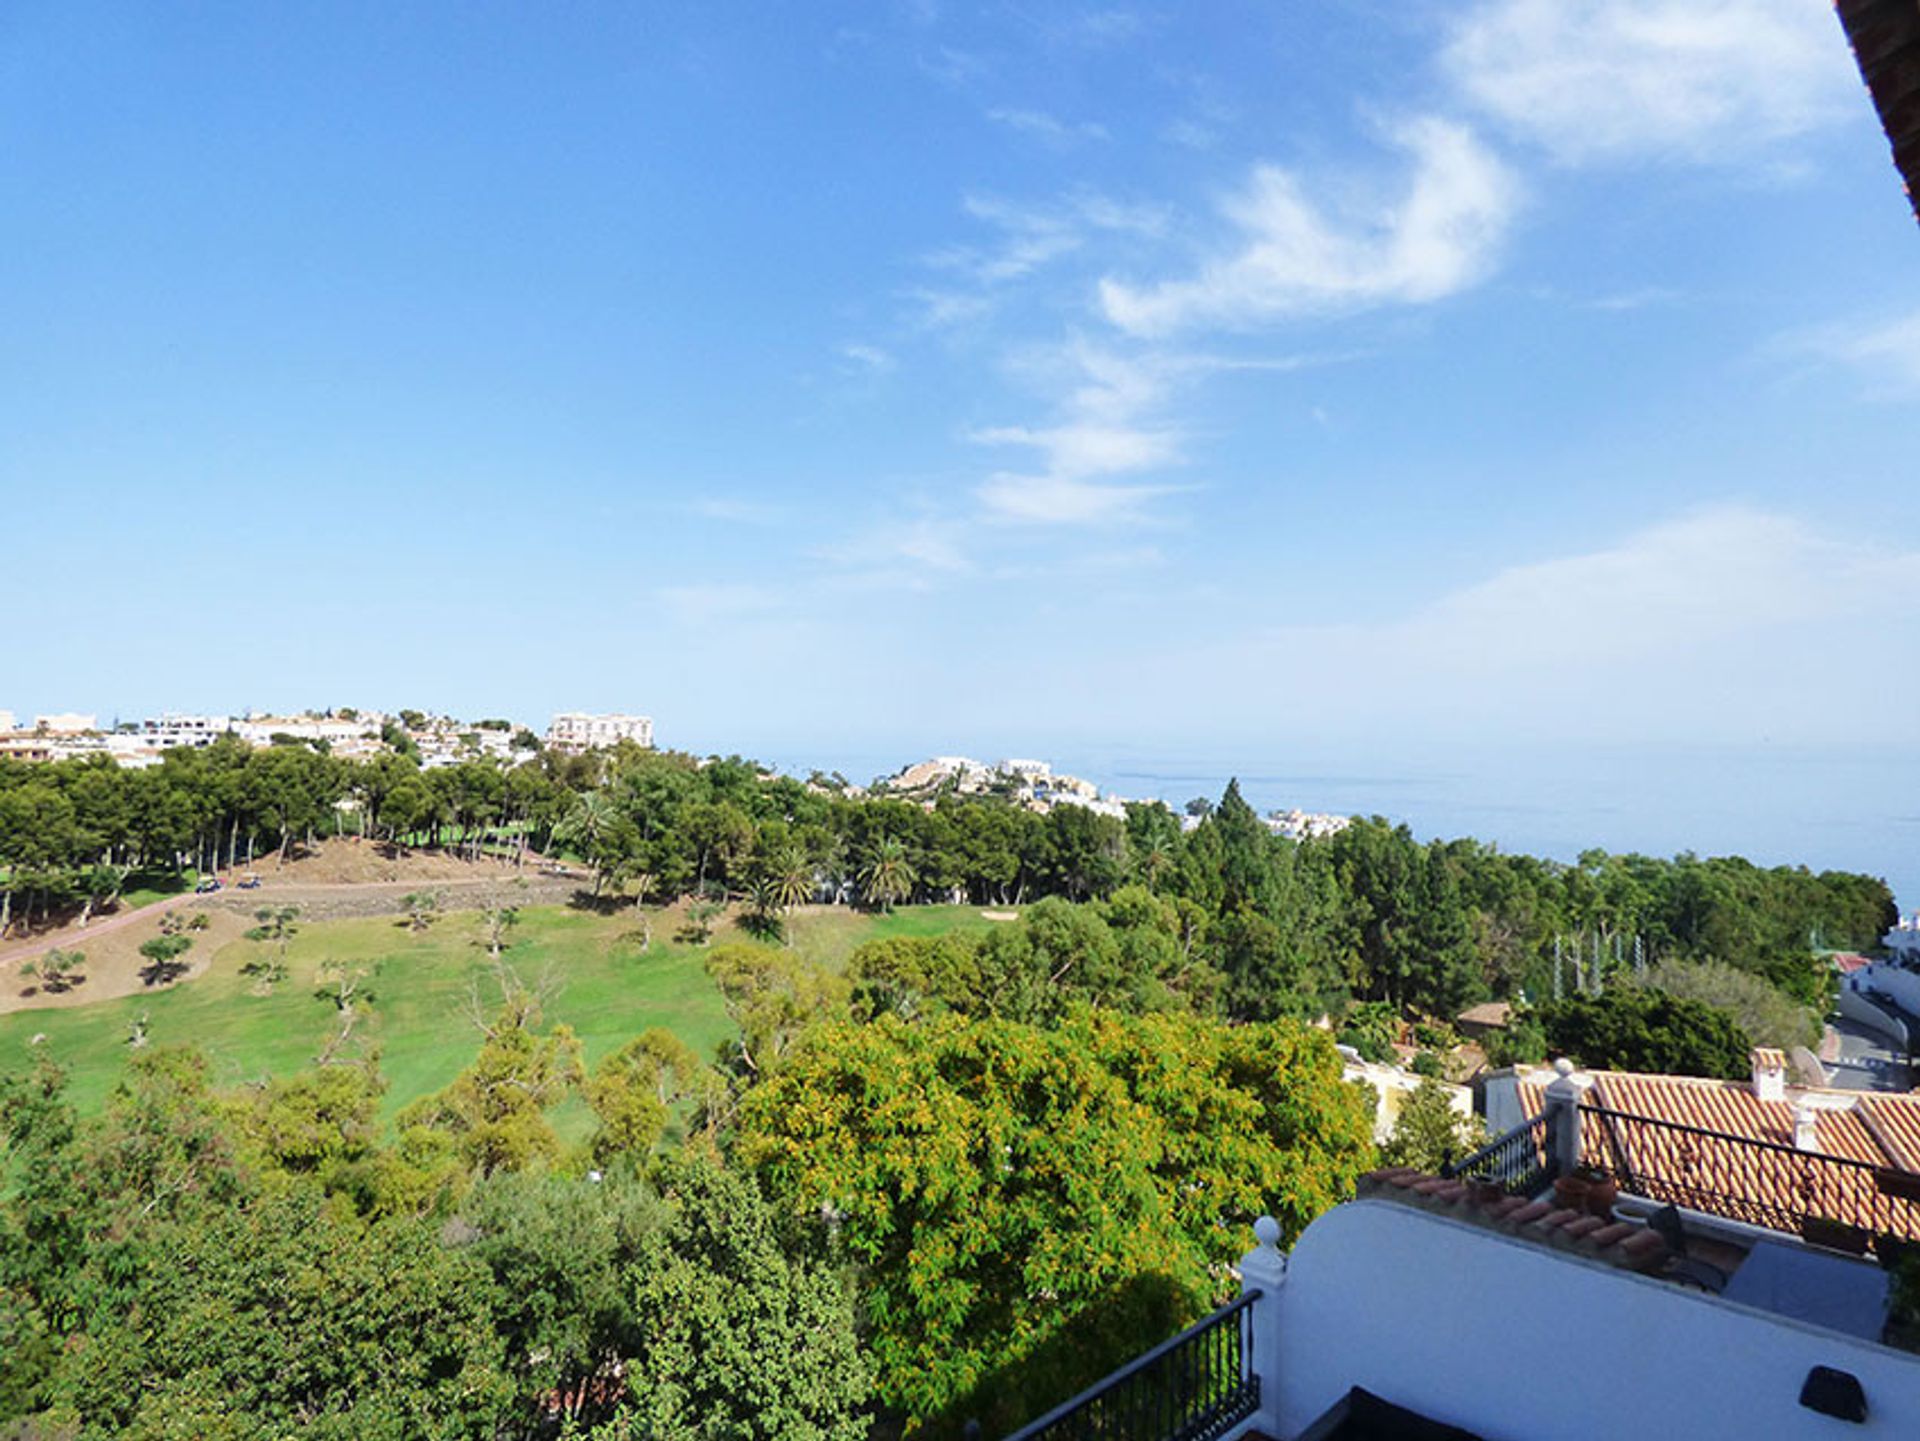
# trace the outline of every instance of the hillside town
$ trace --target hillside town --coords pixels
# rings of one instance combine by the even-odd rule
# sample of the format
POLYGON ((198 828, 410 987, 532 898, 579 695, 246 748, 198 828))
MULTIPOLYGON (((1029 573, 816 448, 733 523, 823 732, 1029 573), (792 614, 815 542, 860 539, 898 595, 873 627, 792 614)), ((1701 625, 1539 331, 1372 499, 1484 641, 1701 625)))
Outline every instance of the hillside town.
POLYGON ((135 721, 113 720, 103 726, 96 714, 70 712, 37 714, 22 722, 10 710, 0 710, 0 757, 39 762, 102 756, 127 769, 156 765, 167 750, 204 748, 226 736, 253 747, 301 743, 343 759, 364 759, 405 746, 413 750, 425 770, 488 758, 513 766, 533 758, 543 746, 564 754, 576 754, 629 741, 644 748, 654 744, 651 717, 619 714, 562 713, 554 715, 543 739, 526 728, 495 717, 470 722, 406 709, 392 714, 370 709, 341 708, 292 714, 247 713, 240 716, 168 713, 135 721))
MULTIPOLYGON (((96 713, 43 712, 22 720, 12 710, 0 710, 0 757, 32 762, 103 757, 126 769, 157 765, 167 750, 206 748, 225 736, 252 747, 303 744, 342 759, 362 760, 406 747, 425 770, 487 759, 512 767, 532 761, 543 750, 576 755, 628 743, 650 750, 654 744, 654 721, 645 715, 568 712, 553 715, 543 735, 503 718, 464 720, 446 715, 346 707, 293 714, 249 713, 238 715, 167 713, 134 721, 115 719, 103 725, 96 713)), ((988 764, 965 756, 938 756, 907 765, 867 787, 845 787, 847 795, 886 794, 931 806, 938 795, 997 796, 1037 814, 1074 806, 1124 822, 1128 805, 1165 805, 1161 800, 1123 797, 1039 759, 1011 758, 988 764)), ((1351 823, 1346 815, 1277 807, 1260 818, 1271 833, 1292 840, 1332 837, 1351 823)), ((1179 816, 1183 831, 1192 832, 1205 815, 1197 805, 1179 816)))

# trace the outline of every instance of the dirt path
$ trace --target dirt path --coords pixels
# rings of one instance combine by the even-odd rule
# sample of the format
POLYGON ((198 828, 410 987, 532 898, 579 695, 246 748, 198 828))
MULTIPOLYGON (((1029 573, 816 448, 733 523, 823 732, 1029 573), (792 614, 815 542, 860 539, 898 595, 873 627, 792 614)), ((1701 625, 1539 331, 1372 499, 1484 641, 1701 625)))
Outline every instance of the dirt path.
POLYGON ((0 965, 35 958, 54 948, 79 948, 91 939, 114 932, 207 898, 188 892, 133 909, 117 911, 92 919, 87 926, 68 925, 29 940, 0 947, 0 965))

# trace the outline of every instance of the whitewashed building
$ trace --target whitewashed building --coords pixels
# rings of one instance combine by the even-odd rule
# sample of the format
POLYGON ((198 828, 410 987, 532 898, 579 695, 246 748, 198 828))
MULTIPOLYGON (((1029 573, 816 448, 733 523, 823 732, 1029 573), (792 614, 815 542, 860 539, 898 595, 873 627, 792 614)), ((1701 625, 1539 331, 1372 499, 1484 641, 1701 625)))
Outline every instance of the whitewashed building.
POLYGON ((1900 918, 1894 928, 1883 937, 1882 944, 1894 959, 1910 964, 1920 964, 1920 912, 1910 916, 1900 918))
POLYGON ((367 738, 377 738, 380 733, 379 720, 365 716, 347 717, 304 715, 292 716, 250 715, 233 726, 235 733, 252 745, 268 746, 276 735, 303 741, 324 741, 331 745, 367 738))
POLYGON ((235 731, 235 723, 230 716, 169 715, 143 721, 137 736, 149 749, 202 748, 210 745, 221 736, 235 731))
POLYGON ((614 714, 561 713, 553 716, 545 743, 558 750, 576 752, 614 746, 624 739, 646 748, 653 747, 653 720, 645 716, 614 714))

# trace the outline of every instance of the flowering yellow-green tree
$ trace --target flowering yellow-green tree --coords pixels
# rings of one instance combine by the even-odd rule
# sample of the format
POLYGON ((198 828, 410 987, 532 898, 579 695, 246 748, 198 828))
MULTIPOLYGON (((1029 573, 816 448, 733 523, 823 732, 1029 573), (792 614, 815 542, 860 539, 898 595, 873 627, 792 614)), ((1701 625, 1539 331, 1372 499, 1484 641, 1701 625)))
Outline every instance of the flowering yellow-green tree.
POLYGON ((514 988, 499 1012, 482 1026, 484 1041, 476 1060, 443 1090, 413 1102, 396 1117, 404 1152, 410 1145, 417 1149, 437 1135, 451 1138, 468 1169, 483 1175, 514 1170, 558 1156, 561 1145, 545 1112, 565 1097, 583 1079, 582 1047, 570 1027, 561 1024, 541 1033, 539 1004, 531 994, 514 988))
POLYGON ((741 1103, 736 1148, 780 1207, 860 1266, 879 1398, 913 1426, 1014 1425, 1182 1325, 1235 1288, 1227 1265, 1248 1247, 1252 1219, 1271 1212, 1289 1237, 1348 1192, 1371 1156, 1366 1099, 1344 1082, 1329 1038, 1291 1023, 1230 1027, 1185 1013, 1130 1016, 1080 1009, 1053 1028, 951 1017, 819 1027, 741 1103))

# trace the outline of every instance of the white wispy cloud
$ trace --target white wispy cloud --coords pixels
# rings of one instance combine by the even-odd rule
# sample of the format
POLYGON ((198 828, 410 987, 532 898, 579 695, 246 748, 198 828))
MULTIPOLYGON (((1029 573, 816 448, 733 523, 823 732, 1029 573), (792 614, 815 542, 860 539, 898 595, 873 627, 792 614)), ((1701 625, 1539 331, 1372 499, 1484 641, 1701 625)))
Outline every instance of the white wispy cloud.
POLYGON ((1063 20, 1056 18, 1056 29, 1068 37, 1087 44, 1106 45, 1128 42, 1142 36, 1148 28, 1146 18, 1137 11, 1119 7, 1109 7, 1082 11, 1063 20))
POLYGON ((975 494, 989 516, 995 520, 1055 526, 1105 524, 1137 517, 1150 499, 1165 493, 1168 487, 1138 484, 1125 484, 1044 473, 995 472, 977 488, 975 494))
POLYGON ((1080 423, 1047 428, 1001 427, 974 432, 972 438, 982 444, 1032 447, 1043 456, 1049 475, 1072 479, 1096 475, 1129 473, 1158 468, 1179 460, 1178 445, 1169 433, 1127 426, 1080 423))
POLYGON ((815 549, 812 556, 830 567, 829 588, 836 591, 925 590, 935 578, 950 579, 970 574, 976 567, 970 552, 971 526, 962 519, 924 514, 914 514, 868 524, 848 538, 815 549))
POLYGON ((739 583, 713 583, 661 587, 655 594, 672 618, 687 624, 704 625, 734 621, 746 617, 770 614, 780 608, 782 601, 778 593, 762 585, 739 583))
POLYGON ((970 194, 962 202, 963 214, 992 233, 990 241, 947 246, 924 257, 934 269, 955 272, 983 289, 1026 279, 1047 266, 1081 249, 1092 234, 1104 232, 1151 238, 1163 234, 1169 223, 1168 211, 1157 205, 1122 201, 1096 191, 1083 189, 1054 204, 1021 204, 994 195, 970 194))
POLYGON ((1150 238, 1163 235, 1170 226, 1170 213, 1166 207, 1150 203, 1120 201, 1094 190, 1082 189, 1070 196, 1067 205, 1068 212, 1089 229, 1150 238))
POLYGON ((1165 482, 1120 478, 1169 469, 1183 462, 1178 428, 1156 419, 1178 372, 1168 358, 1153 354, 1130 355, 1079 339, 1056 346, 1038 348, 1019 357, 1013 368, 1055 397, 1056 419, 1041 425, 1009 425, 976 429, 969 438, 981 445, 1027 447, 1040 461, 1037 471, 996 470, 975 488, 975 496, 989 521, 1057 525, 1095 525, 1140 518, 1150 501, 1177 488, 1165 482))
POLYGON ((1025 278, 1040 268, 1078 248, 1082 242, 1081 230, 1067 217, 1052 210, 1022 206, 990 196, 970 195, 963 202, 964 213, 998 233, 994 244, 949 246, 926 257, 934 268, 956 271, 980 286, 993 286, 1025 278))
POLYGON ((1681 292, 1668 287, 1658 286, 1643 286, 1599 296, 1582 302, 1587 309, 1609 312, 1629 312, 1674 303, 1682 298, 1681 292))
POLYGON ((1498 670, 1646 661, 1716 645, 1730 636, 1855 613, 1893 598, 1884 588, 1891 583, 1911 601, 1920 597, 1920 572, 1899 580, 1888 556, 1826 538, 1795 518, 1738 506, 1720 506, 1648 528, 1607 549, 1516 566, 1439 601, 1401 627, 1402 638, 1439 663, 1498 670))
POLYGON ((1343 311, 1394 302, 1434 301, 1477 283, 1494 264, 1520 201, 1520 183, 1466 126, 1429 116, 1403 125, 1390 138, 1411 157, 1411 174, 1398 200, 1360 204, 1316 201, 1293 173, 1274 165, 1257 166, 1245 187, 1222 206, 1237 241, 1229 253, 1205 263, 1190 277, 1140 287, 1109 277, 1100 283, 1101 306, 1110 322, 1135 335, 1156 336, 1203 327, 1240 329, 1303 314, 1343 311))
POLYGON ((1168 143, 1198 151, 1210 150, 1219 143, 1220 135, 1216 128, 1189 117, 1180 117, 1166 123, 1160 130, 1160 138, 1168 143))
POLYGON ((851 343, 841 346, 840 353, 843 358, 862 370, 872 373, 883 373, 893 370, 898 362, 892 353, 878 346, 864 343, 851 343))
POLYGON ((1920 702, 1920 676, 1890 673, 1880 659, 1920 645, 1920 554, 1870 538, 1835 538, 1792 516, 1729 504, 1647 527, 1610 545, 1510 567, 1380 624, 1268 626, 1210 646, 1146 660, 1179 692, 1189 678, 1235 674, 1256 702, 1262 681, 1271 677, 1306 726, 1366 725, 1389 696, 1394 723, 1454 732, 1522 734, 1531 723, 1547 734, 1627 740, 1650 736, 1814 738, 1861 735, 1862 715, 1835 693, 1844 676, 1875 675, 1874 710, 1895 718, 1920 702))
POLYGON ((1640 158, 1722 161, 1815 129, 1858 104, 1858 79, 1829 5, 1815 0, 1485 0, 1459 19, 1442 54, 1442 68, 1469 102, 1565 164, 1640 158))
POLYGON ((986 233, 985 238, 947 245, 921 257, 923 264, 942 275, 942 283, 907 287, 900 295, 912 308, 912 323, 926 330, 952 330, 981 324, 997 313, 1003 291, 1037 276, 1082 251, 1094 236, 1148 241, 1164 234, 1170 223, 1170 213, 1160 205, 1117 198, 1089 188, 1079 188, 1053 203, 1023 204, 998 196, 977 193, 964 196, 960 211, 986 233))
POLYGON ((1857 370, 1866 382, 1869 394, 1877 398, 1906 398, 1920 393, 1920 309, 1878 324, 1827 327, 1812 334, 1789 338, 1782 348, 1808 352, 1857 370))
POLYGON ((690 513, 701 518, 732 524, 770 525, 777 522, 786 514, 781 507, 764 502, 737 497, 709 496, 687 501, 684 508, 690 513))
POLYGON ((899 296, 912 310, 912 323, 925 330, 937 331, 952 330, 981 321, 994 310, 994 300, 986 294, 946 287, 916 286, 901 291, 899 296))
POLYGON ((943 45, 919 57, 918 65, 923 72, 941 84, 953 90, 964 91, 976 85, 988 76, 991 68, 987 61, 976 54, 950 46, 943 45))
POLYGON ((1069 122, 1043 110, 1009 107, 997 107, 986 111, 986 118, 999 125, 1037 139, 1055 148, 1064 149, 1090 141, 1105 141, 1111 136, 1104 126, 1094 122, 1069 122))
POLYGON ((1125 349, 1076 337, 1060 344, 1027 348, 1009 359, 1009 372, 1053 399, 1054 419, 1045 424, 996 426, 974 430, 968 438, 981 445, 1029 447, 1041 463, 1036 470, 999 470, 988 476, 973 492, 987 521, 1063 526, 1096 525, 1152 519, 1149 502, 1193 487, 1164 479, 1138 479, 1185 465, 1182 427, 1165 417, 1170 405, 1185 388, 1227 372, 1283 372, 1339 361, 1339 355, 1231 356, 1156 347, 1125 349))

